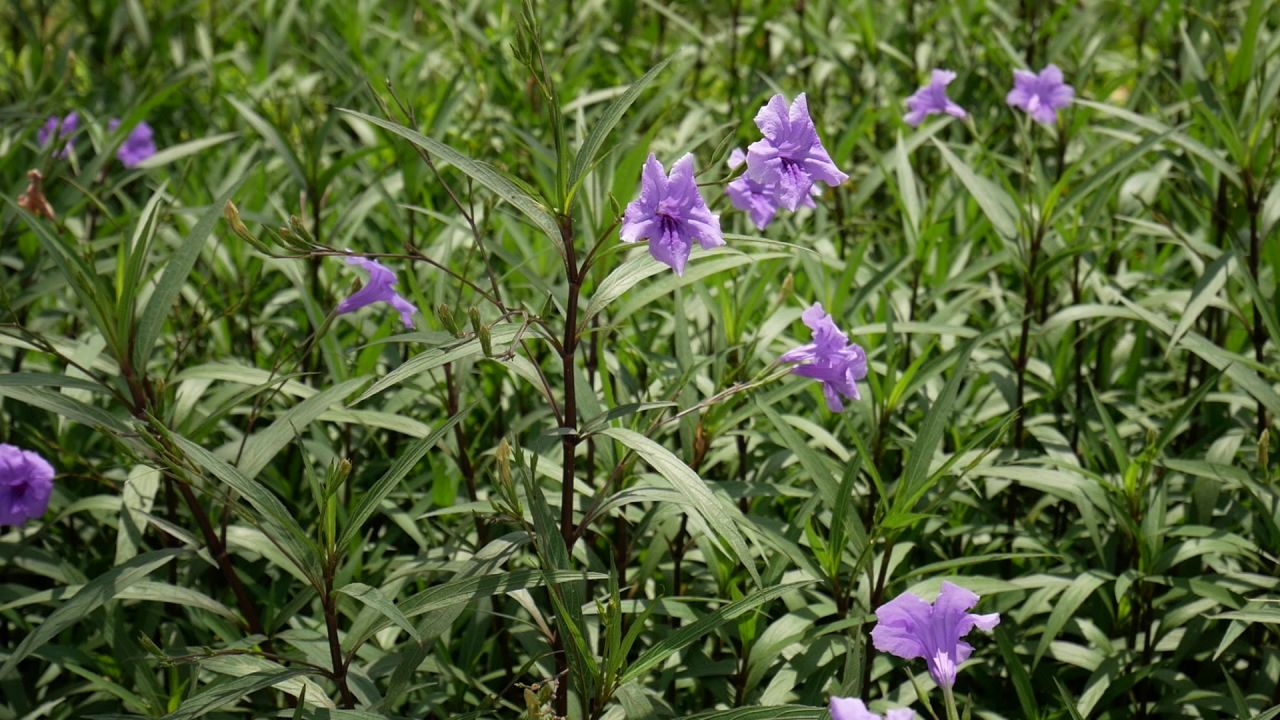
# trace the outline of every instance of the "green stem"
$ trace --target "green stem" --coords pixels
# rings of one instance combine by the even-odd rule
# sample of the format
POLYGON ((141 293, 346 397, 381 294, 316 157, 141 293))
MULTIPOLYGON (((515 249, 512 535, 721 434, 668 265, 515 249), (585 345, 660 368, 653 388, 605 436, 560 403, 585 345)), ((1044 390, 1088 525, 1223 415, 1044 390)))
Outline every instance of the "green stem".
POLYGON ((946 712, 948 720, 959 720, 959 716, 952 689, 949 687, 944 686, 943 689, 946 712))

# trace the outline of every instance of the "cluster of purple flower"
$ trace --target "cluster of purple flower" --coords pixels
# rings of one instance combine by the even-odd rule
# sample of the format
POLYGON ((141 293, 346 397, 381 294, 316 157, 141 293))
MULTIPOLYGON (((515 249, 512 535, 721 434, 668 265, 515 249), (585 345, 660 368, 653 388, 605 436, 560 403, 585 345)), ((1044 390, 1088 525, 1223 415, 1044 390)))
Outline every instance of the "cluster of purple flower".
MULTIPOLYGON (((979 601, 978 595, 954 584, 943 582, 935 602, 931 604, 911 593, 905 592, 876 610, 877 623, 871 634, 875 649, 906 659, 924 659, 931 677, 937 686, 949 694, 956 681, 957 669, 973 653, 973 647, 962 639, 975 627, 989 633, 1000 621, 998 613, 974 614, 969 612, 979 601)), ((879 720, 879 716, 870 713, 860 699, 833 697, 830 701, 830 710, 833 720, 879 720)), ((915 714, 909 709, 888 710, 885 720, 910 720, 915 714)))
MULTIPOLYGON (((117 151, 117 157, 126 168, 132 168, 156 153, 153 130, 145 121, 141 121, 132 128, 117 151)), ((77 112, 73 111, 61 118, 51 115, 37 133, 37 142, 42 147, 61 140, 66 140, 65 145, 56 155, 61 158, 69 156, 73 147, 72 137, 79 126, 79 117, 77 112)), ((121 121, 113 117, 108 124, 108 132, 116 132, 121 121)))
MULTIPOLYGON (((1007 94, 1006 101, 1008 105, 1022 109, 1038 122, 1049 124, 1056 122, 1058 110, 1069 105, 1075 96, 1073 87, 1065 83, 1061 70, 1055 64, 1049 64, 1038 73, 1021 70, 1014 71, 1014 87, 1007 94)), ((904 119, 911 126, 918 126, 929 115, 944 113, 959 118, 964 118, 968 115, 962 107, 947 96, 946 88, 956 77, 956 72, 940 69, 933 69, 930 82, 906 99, 907 111, 904 119)))

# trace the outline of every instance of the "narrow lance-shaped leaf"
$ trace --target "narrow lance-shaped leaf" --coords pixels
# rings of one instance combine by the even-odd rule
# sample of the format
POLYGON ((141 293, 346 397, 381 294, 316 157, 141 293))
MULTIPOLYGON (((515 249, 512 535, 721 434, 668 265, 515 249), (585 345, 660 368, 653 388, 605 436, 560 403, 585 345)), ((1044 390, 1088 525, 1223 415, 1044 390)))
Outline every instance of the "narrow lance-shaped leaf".
POLYGON ((337 542, 338 547, 345 547, 355 538, 381 503, 410 471, 466 413, 465 408, 426 437, 416 441, 398 454, 396 462, 368 491, 363 493, 359 503, 351 514, 337 542))
POLYGON ((284 413, 268 427, 247 440, 238 467, 245 477, 252 479, 268 464, 273 457, 308 426, 333 405, 339 402, 364 382, 364 378, 359 376, 329 388, 299 403, 284 413))
POLYGON ((241 178, 235 182, 208 207, 179 247, 165 265, 165 269, 144 311, 137 328, 132 357, 132 361, 137 368, 144 368, 152 350, 159 337, 165 320, 176 302, 182 287, 195 265, 206 240, 221 217, 225 204, 245 180, 241 178))
POLYGON ((679 491, 687 496, 691 505, 720 537, 758 584, 760 578, 752 556, 738 527, 747 525, 746 519, 737 507, 716 497, 697 474, 667 449, 641 434, 625 428, 606 428, 599 433, 612 438, 633 450, 679 491))
POLYGON ((609 105, 600 117, 595 119, 591 130, 575 158, 569 178, 569 203, 584 178, 608 135, 639 96, 673 60, 676 55, 672 55, 657 64, 635 82, 609 105))
POLYGON ((396 123, 352 110, 338 108, 342 112, 393 132, 421 148, 434 158, 450 164, 518 209, 558 247, 563 246, 558 223, 546 208, 509 178, 493 167, 476 161, 442 143, 396 123))
POLYGON ((92 612, 119 593, 186 551, 178 548, 150 552, 137 556, 105 573, 86 584, 76 595, 52 613, 18 644, 0 668, 0 678, 6 677, 17 664, 51 640, 61 632, 75 623, 84 619, 92 612))
POLYGON ((977 202, 981 210, 999 234, 1006 239, 1014 239, 1017 235, 1017 213, 1015 203, 1004 190, 990 180, 979 175, 968 165, 943 144, 935 139, 931 139, 955 174, 977 202))
POLYGON ((650 648, 632 663, 623 674, 620 682, 625 683, 634 680, 658 665, 669 656, 718 628, 725 623, 733 620, 767 603, 808 584, 806 581, 762 589, 740 600, 728 604, 695 622, 681 628, 650 648))

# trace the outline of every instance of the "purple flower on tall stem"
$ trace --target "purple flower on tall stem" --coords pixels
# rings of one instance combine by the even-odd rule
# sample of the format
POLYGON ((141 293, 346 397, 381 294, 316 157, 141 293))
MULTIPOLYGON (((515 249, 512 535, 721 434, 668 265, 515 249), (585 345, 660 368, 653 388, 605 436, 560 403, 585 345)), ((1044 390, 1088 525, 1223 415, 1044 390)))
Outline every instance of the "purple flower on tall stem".
MULTIPOLYGON (((157 150, 154 141, 152 128, 144 121, 140 121, 129 133, 117 152, 117 157, 126 168, 131 168, 155 154, 157 150)), ((115 132, 120 124, 120 119, 113 119, 109 121, 108 128, 110 132, 115 132)))
POLYGON ((821 182, 833 187, 840 184, 849 177, 839 170, 822 144, 808 110, 806 97, 802 92, 789 107, 781 94, 774 95, 755 117, 755 123, 765 137, 749 146, 747 154, 748 173, 754 181, 768 185, 777 185, 779 202, 781 206, 793 211, 807 200, 814 183, 821 182))
POLYGON ((1049 64, 1038 74, 1022 70, 1014 70, 1014 88, 1007 94, 1006 101, 1008 105, 1023 109, 1036 120, 1045 124, 1051 124, 1057 121, 1057 110, 1069 106, 1073 99, 1075 91, 1071 85, 1065 84, 1061 70, 1055 64, 1049 64))
POLYGON ((906 102, 908 109, 904 119, 912 127, 918 126, 929 114, 945 113, 958 118, 963 118, 968 115, 963 108, 948 98, 946 88, 957 77, 955 72, 942 69, 933 69, 930 82, 916 91, 906 102))
MULTIPOLYGON (((72 111, 61 119, 56 116, 50 116, 42 127, 37 131, 37 142, 42 147, 56 140, 68 138, 78 129, 78 112, 72 111)), ((68 140, 62 150, 56 155, 61 158, 66 158, 71 153, 72 143, 68 140)))
POLYGON ((379 302, 386 302, 399 312, 403 323, 408 328, 414 328, 414 323, 412 317, 417 308, 395 291, 396 277, 394 273, 376 260, 352 254, 344 259, 347 264, 361 267, 369 272, 369 282, 339 304, 337 314, 349 313, 371 304, 379 302))
MULTIPOLYGON (((732 205, 739 210, 749 213, 751 220, 762 231, 772 220, 778 209, 777 185, 762 183, 752 179, 749 174, 745 173, 726 185, 726 193, 732 205)), ((740 149, 735 148, 729 156, 728 165, 730 169, 736 169, 746 161, 746 154, 740 149)))
POLYGON ((47 510, 52 490, 52 481, 55 473, 53 467, 37 453, 7 444, 0 444, 0 525, 19 525, 27 520, 41 516, 47 510))
POLYGON ((949 693, 955 682, 957 667, 970 657, 973 647, 961 639, 975 627, 989 633, 1000 621, 998 613, 980 615, 967 612, 979 601, 978 595, 966 589, 944 581, 933 605, 907 591, 876 609, 877 623, 871 634, 874 646, 877 650, 890 653, 904 659, 924 659, 935 683, 949 693))
MULTIPOLYGON (((726 193, 734 207, 742 211, 747 212, 758 229, 763 230, 770 224, 780 206, 780 189, 777 183, 769 184, 754 180, 749 173, 744 173, 727 185, 726 193)), ((740 167, 748 157, 741 149, 735 148, 729 156, 728 165, 731 170, 740 167)), ((800 206, 812 208, 817 206, 812 197, 818 190, 817 186, 812 186, 810 195, 801 200, 800 206)))
POLYGON ((833 412, 839 412, 845 409, 841 397, 856 400, 861 398, 857 382, 867 376, 867 360, 865 352, 860 346, 849 342, 844 332, 840 331, 820 303, 815 303, 802 314, 802 321, 812 330, 813 342, 791 350, 780 357, 780 361, 786 363, 802 363, 793 368, 792 373, 821 381, 827 406, 833 412))
POLYGON ((651 152, 643 168, 639 197, 627 205, 620 230, 621 239, 625 242, 649 241, 649 251, 653 258, 671 267, 679 276, 683 274, 695 240, 706 250, 725 244, 720 227, 719 216, 711 212, 701 195, 694 178, 692 154, 687 154, 673 164, 669 177, 660 161, 651 152))
MULTIPOLYGON (((829 703, 829 710, 833 720, 881 720, 881 716, 869 711, 861 699, 855 698, 844 698, 832 696, 829 703)), ((886 711, 883 720, 912 720, 916 717, 913 710, 906 708, 899 708, 886 711)))

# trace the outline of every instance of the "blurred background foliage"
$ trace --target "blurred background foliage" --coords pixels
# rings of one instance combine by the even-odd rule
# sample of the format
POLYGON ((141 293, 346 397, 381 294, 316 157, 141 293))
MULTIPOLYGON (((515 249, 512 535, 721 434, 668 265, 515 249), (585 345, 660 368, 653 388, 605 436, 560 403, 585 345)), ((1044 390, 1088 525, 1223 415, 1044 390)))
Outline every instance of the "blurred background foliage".
POLYGON ((929 715, 924 667, 867 651, 872 609, 906 589, 929 595, 947 578, 972 589, 1004 620, 960 675, 961 704, 982 718, 1275 717, 1280 714, 1280 496, 1273 450, 1278 393, 1280 7, 1264 0, 955 2, 593 0, 537 3, 535 42, 515 1, 10 0, 0 38, 0 441, 38 450, 59 469, 49 513, 0 535, 0 717, 547 717, 558 708, 580 718, 820 718, 833 692, 929 715), (727 152, 758 138, 752 116, 773 93, 806 94, 825 145, 851 180, 759 233, 723 196, 727 152), (650 150, 667 163, 690 151, 730 247, 695 255, 686 275, 635 276, 643 251, 617 246, 614 225, 650 150), (572 555, 560 544, 561 440, 556 431, 562 366, 539 322, 558 328, 568 286, 554 242, 474 177, 499 171, 575 226, 580 252, 609 237, 584 282, 585 331, 573 370, 581 426, 572 555), (839 416, 826 411, 817 385, 775 372, 778 354, 809 339, 798 314, 819 300, 871 357, 865 399, 839 416), (410 333, 382 308, 331 318, 357 275, 332 256, 281 257, 293 237, 338 250, 390 254, 401 291, 425 313, 410 333), (1053 128, 1035 125, 1004 104, 1013 69, 1061 66, 1078 99, 1053 128), (570 209, 557 204, 557 172, 630 84, 666 60, 612 131, 570 209), (902 102, 936 66, 959 72, 949 90, 971 119, 906 127, 902 102), (112 117, 150 122, 162 152, 134 170, 113 163, 112 117), (426 164, 415 146, 340 107, 401 123, 485 165, 426 164), (70 158, 35 142, 45 118, 76 110, 82 120, 70 158), (56 219, 37 219, 16 206, 36 168, 56 219), (220 219, 229 197, 263 250, 220 219), (486 303, 490 270, 511 313, 486 303), (457 334, 438 318, 442 303, 461 325, 457 334), (546 69, 520 62, 535 47, 546 69))

